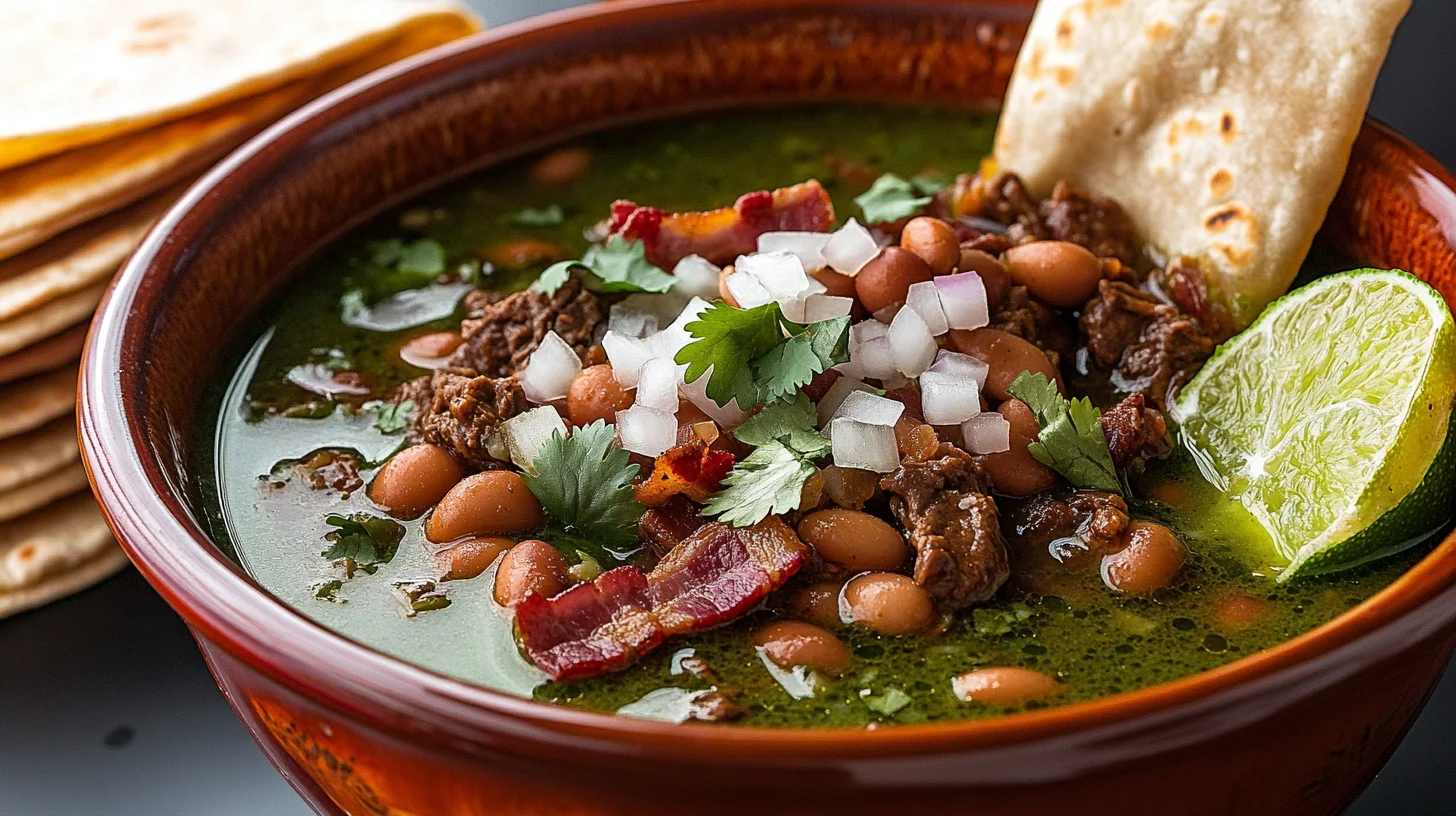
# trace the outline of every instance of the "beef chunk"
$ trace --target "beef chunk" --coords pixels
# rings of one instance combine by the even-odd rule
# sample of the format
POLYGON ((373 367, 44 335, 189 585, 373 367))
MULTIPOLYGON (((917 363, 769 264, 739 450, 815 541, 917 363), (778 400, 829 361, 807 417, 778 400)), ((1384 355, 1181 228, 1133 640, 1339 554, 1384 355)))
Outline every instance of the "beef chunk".
POLYGON ((467 299, 467 318, 462 324, 463 342, 450 358, 450 366, 471 369, 484 376, 496 378, 514 376, 522 372, 530 355, 550 331, 554 331, 584 359, 591 358, 599 327, 604 325, 605 311, 596 296, 585 290, 579 276, 574 276, 553 295, 548 296, 528 290, 500 297, 475 293, 467 299))
POLYGON ((1126 469, 1135 462, 1157 458, 1172 450, 1168 440, 1167 427, 1161 412, 1146 406, 1146 400, 1143 394, 1135 393, 1101 414, 1101 423, 1115 466, 1121 469, 1126 469))
POLYGON ((1080 326, 1086 338, 1086 347, 1099 365, 1115 368, 1119 384, 1128 390, 1145 393, 1157 409, 1165 408, 1172 393, 1189 379, 1212 353, 1215 343, 1200 326, 1174 306, 1160 302, 1152 295, 1125 282, 1104 280, 1099 283, 1099 295, 1088 303, 1080 319, 1080 326))
POLYGON ((1100 258, 1115 258, 1128 265, 1135 260, 1138 244, 1131 221, 1121 207, 1113 200, 1085 192, 1064 180, 1056 183, 1051 197, 1040 203, 1039 211, 1049 237, 1055 240, 1067 241, 1081 245, 1100 258))
POLYGON ((279 488, 295 477, 312 490, 337 492, 345 499, 364 484, 360 471, 364 464, 357 455, 350 451, 332 448, 324 448, 313 452, 303 459, 282 464, 276 468, 269 483, 272 488, 279 488))
POLYGON ((506 465, 489 454, 487 440, 503 421, 528 410, 529 406, 519 383, 513 378, 493 378, 479 375, 470 369, 442 369, 434 374, 431 381, 432 395, 421 406, 416 422, 416 432, 420 441, 445 447, 469 465, 478 469, 496 469, 506 465))
POLYGON ((1003 172, 979 185, 977 191, 980 195, 983 215, 1008 225, 1007 238, 1014 244, 1046 239, 1050 237, 1036 203, 1031 197, 1020 177, 1014 173, 1003 172))
POLYGON ((1046 352, 1054 367, 1059 367, 1062 354, 1069 352, 1076 341, 1067 330, 1062 318, 1050 308, 1031 298, 1025 286, 1012 286, 1007 292, 1006 300, 1001 309, 991 316, 989 327, 1012 334, 1034 344, 1046 352))
POLYGON ((395 388, 388 400, 397 404, 407 401, 412 401, 420 410, 424 410, 430 403, 433 396, 432 375, 428 374, 403 382, 395 388))
POLYGON ((910 542, 917 552, 913 578, 938 602, 954 609, 990 599, 1009 576, 1009 560, 1000 529, 996 504, 988 495, 987 479, 972 456, 949 444, 941 444, 929 459, 906 459, 897 471, 883 478, 880 486, 891 494, 890 508, 909 532, 910 542))
POLYGON ((1119 363, 1125 350, 1136 342, 1143 330, 1151 321, 1160 317, 1176 315, 1178 309, 1161 303, 1152 295, 1125 282, 1104 280, 1099 283, 1099 294, 1087 304, 1080 319, 1080 326, 1086 337, 1086 346, 1098 364, 1105 367, 1114 367, 1119 363))
POLYGON ((1076 534, 1094 553, 1107 554, 1120 550, 1123 545, 1122 539, 1129 522, 1128 508, 1124 500, 1115 494, 1091 490, 1078 490, 1065 500, 1078 519, 1076 534))
POLYGON ((1122 539, 1129 522, 1127 504, 1115 494, 1090 490, 1080 490, 1067 493, 1043 493, 1014 505, 1008 517, 1008 534, 1014 536, 1023 547, 1047 551, 1062 563, 1087 561, 1091 555, 1115 552, 1122 548, 1122 539))

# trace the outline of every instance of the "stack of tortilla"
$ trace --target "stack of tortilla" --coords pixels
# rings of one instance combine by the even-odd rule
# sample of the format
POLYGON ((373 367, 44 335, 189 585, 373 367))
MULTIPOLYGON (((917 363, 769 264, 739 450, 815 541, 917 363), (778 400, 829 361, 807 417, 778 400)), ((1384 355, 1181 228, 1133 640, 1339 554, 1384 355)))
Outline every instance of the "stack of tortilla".
POLYGON ((89 493, 77 446, 74 412, 78 361, 91 317, 115 271, 167 206, 210 164, 285 114, 321 94, 380 66, 475 31, 479 23, 449 0, 50 0, 0 5, 0 237, 0 617, 67 595, 114 572, 125 563, 89 493))

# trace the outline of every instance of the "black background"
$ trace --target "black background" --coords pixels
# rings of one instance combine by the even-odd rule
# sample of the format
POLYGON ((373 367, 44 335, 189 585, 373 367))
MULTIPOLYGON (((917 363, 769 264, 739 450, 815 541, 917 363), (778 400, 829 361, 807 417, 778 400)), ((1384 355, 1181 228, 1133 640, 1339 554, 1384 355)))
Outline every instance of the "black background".
MULTIPOLYGON (((69 816, 83 814, 301 816, 309 811, 259 753, 216 689, 185 627, 134 571, 129 570, 95 588, 45 608, 0 622, 0 813, 21 816, 69 816)), ((1371 111, 1451 166, 1456 166, 1456 124, 1448 95, 1456 75, 1456 0, 1418 0, 1400 29, 1377 88, 1371 111)), ((1456 673, 1450 673, 1395 756, 1349 814, 1456 814, 1456 673)), ((572 0, 471 0, 471 4, 494 24, 574 4, 572 0)))

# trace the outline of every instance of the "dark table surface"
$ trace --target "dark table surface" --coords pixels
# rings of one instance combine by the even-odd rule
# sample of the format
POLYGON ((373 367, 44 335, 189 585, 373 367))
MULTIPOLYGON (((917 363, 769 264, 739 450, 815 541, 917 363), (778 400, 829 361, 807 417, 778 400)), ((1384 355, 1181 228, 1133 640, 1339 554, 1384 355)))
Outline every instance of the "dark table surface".
MULTIPOLYGON (((222 699, 185 627, 134 571, 130 570, 76 597, 0 622, 0 814, 20 816, 67 816, 90 814, 153 816, 302 816, 310 811, 268 764, 222 699)), ((1401 28, 1376 92, 1373 113, 1419 143, 1448 165, 1456 168, 1456 117, 1448 99, 1456 68, 1456 1, 1418 0, 1401 28)), ((1456 671, 1446 677, 1402 746, 1348 814, 1456 814, 1456 671)), ((471 0, 488 20, 496 24, 575 4, 574 0, 471 0)))

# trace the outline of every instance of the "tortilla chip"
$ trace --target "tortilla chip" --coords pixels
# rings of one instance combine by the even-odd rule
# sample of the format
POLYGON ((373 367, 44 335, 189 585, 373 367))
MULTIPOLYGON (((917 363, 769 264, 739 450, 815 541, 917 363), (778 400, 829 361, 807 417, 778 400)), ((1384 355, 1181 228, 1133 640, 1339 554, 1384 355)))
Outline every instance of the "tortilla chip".
POLYGON ((68 415, 51 422, 32 432, 0 441, 0 494, 17 489, 79 460, 80 455, 77 441, 74 416, 68 415))
POLYGON ((0 494, 0 521, 6 521, 19 517, 59 499, 87 489, 89 483, 84 466, 78 462, 38 478, 28 484, 0 494))
POLYGON ((78 366, 73 364, 68 366, 15 383, 0 388, 0 439, 6 439, 34 429, 60 417, 70 415, 75 408, 78 372, 78 366))
POLYGON ((0 97, 0 167, 8 167, 192 115, 320 74, 387 47, 420 51, 477 30, 478 22, 457 4, 435 0, 217 0, 204 4, 183 0, 50 0, 43 3, 9 3, 0 8, 0 97))
POLYGON ((0 355, 10 354, 44 338, 49 337, 78 324, 89 322, 107 287, 107 282, 102 282, 55 299, 39 307, 6 320, 0 320, 0 355))
POLYGON ((0 383, 7 383, 39 373, 45 372, 79 359, 89 328, 89 323, 82 323, 60 333, 44 339, 19 351, 0 356, 0 383))
POLYGON ((1034 195, 1044 195, 1063 177, 1123 204, 1145 239, 1164 253, 1196 257, 1241 327, 1290 286, 1336 193, 1394 30, 1411 0, 1111 0, 1041 0, 1018 60, 995 141, 997 166, 1020 173, 1034 195))
POLYGON ((89 492, 83 492, 16 519, 0 523, 0 618, 49 602, 80 590, 116 572, 126 564, 126 556, 115 543, 101 514, 89 492))

